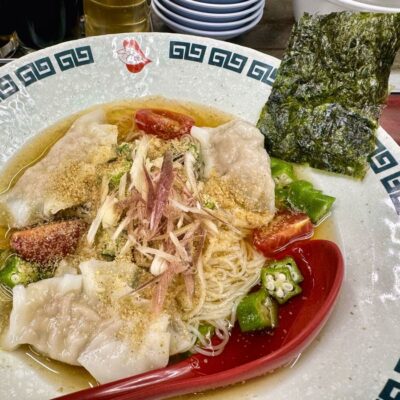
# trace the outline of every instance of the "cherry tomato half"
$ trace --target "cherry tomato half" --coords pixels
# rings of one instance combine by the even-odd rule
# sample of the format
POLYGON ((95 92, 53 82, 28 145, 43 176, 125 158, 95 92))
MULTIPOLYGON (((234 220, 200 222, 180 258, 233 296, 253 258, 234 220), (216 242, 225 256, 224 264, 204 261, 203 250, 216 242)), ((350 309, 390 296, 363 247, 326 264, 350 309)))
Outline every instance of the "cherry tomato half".
POLYGON ((194 125, 194 120, 190 117, 183 114, 161 109, 141 109, 136 112, 135 119, 138 128, 149 134, 155 135, 163 139, 172 139, 186 134, 190 134, 191 127, 194 125))
POLYGON ((268 226, 254 230, 253 235, 253 243, 256 248, 266 256, 270 256, 279 251, 295 241, 311 237, 313 235, 314 229, 313 225, 309 217, 303 213, 292 213, 286 210, 284 211, 278 212, 272 221, 268 226))

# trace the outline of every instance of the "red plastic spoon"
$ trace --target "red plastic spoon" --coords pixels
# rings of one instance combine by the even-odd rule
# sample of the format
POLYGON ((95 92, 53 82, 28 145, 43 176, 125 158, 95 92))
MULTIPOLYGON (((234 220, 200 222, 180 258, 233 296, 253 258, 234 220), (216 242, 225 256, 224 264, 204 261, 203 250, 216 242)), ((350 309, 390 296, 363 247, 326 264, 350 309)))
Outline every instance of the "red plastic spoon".
POLYGON ((272 331, 263 331, 256 333, 242 334, 236 325, 233 330, 231 338, 222 354, 216 357, 208 357, 201 355, 194 355, 180 362, 161 369, 106 384, 100 386, 57 398, 67 400, 109 400, 135 400, 158 399, 186 393, 201 391, 231 384, 258 376, 283 365, 291 360, 306 348, 319 332, 327 320, 338 296, 344 273, 344 261, 338 246, 332 242, 323 240, 297 242, 277 255, 277 259, 290 255, 294 258, 304 277, 302 284, 303 293, 280 308, 280 316, 279 327, 272 331))

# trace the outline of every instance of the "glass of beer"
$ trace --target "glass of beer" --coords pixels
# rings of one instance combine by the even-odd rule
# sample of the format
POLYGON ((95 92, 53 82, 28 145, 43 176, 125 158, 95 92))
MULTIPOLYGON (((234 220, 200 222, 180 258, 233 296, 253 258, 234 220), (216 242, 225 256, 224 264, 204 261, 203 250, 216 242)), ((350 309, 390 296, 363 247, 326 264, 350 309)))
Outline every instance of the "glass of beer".
POLYGON ((143 32, 151 30, 151 24, 148 4, 147 0, 84 0, 85 28, 86 36, 91 36, 105 34, 132 32, 143 32))

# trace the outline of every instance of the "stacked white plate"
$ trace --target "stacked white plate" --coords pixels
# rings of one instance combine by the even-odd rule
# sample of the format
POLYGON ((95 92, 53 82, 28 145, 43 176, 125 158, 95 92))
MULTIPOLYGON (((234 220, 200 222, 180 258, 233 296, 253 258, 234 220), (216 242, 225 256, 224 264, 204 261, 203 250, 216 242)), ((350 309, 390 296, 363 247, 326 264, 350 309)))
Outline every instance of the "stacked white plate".
POLYGON ((264 10, 265 0, 152 0, 152 10, 169 28, 176 32, 185 33, 221 39, 230 39, 246 32, 254 27, 261 20, 264 10))

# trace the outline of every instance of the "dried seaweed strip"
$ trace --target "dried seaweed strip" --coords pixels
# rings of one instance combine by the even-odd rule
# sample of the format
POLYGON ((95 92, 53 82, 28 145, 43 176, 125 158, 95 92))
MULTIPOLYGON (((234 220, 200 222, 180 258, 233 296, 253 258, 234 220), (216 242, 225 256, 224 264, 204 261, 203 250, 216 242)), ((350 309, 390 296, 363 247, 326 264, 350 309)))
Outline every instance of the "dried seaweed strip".
POLYGON ((295 26, 293 31, 270 96, 260 116, 258 126, 266 138, 266 146, 271 155, 293 162, 308 163, 314 167, 362 178, 367 170, 367 157, 375 147, 375 135, 381 110, 388 94, 388 80, 391 66, 400 44, 400 14, 383 14, 342 12, 316 17, 306 15, 295 26))

